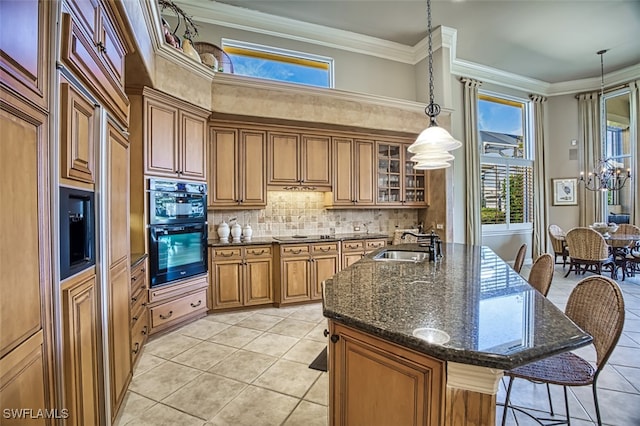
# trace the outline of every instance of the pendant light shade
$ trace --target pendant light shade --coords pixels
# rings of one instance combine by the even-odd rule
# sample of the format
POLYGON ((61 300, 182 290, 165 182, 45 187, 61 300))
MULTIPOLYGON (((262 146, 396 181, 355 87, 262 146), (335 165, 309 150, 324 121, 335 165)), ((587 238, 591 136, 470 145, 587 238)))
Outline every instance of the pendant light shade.
POLYGON ((441 109, 439 105, 434 102, 433 69, 432 35, 431 22, 431 0, 427 0, 428 55, 429 92, 430 102, 425 109, 425 113, 430 119, 429 126, 421 132, 415 142, 408 147, 408 152, 416 154, 411 160, 417 163, 412 167, 417 170, 427 170, 445 168, 451 165, 449 162, 455 158, 448 151, 454 150, 461 147, 462 143, 451 136, 449 132, 438 126, 435 119, 441 109))

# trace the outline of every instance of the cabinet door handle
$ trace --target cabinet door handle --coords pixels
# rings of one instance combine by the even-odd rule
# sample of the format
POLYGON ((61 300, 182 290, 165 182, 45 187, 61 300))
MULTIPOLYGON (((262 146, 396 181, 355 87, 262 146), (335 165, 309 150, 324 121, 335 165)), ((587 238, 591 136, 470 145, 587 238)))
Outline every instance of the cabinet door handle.
POLYGON ((199 300, 197 304, 190 303, 191 307, 195 308, 201 305, 202 301, 203 300, 199 300))
POLYGON ((165 316, 161 314, 160 313, 159 317, 164 320, 168 319, 172 316, 173 312, 174 311, 169 311, 168 315, 166 316, 165 316))
POLYGON ((139 351, 139 342, 136 342, 135 347, 136 348, 131 351, 135 354, 137 354, 139 351))
POLYGON ((329 333, 329 332, 326 328, 323 332, 324 337, 328 337, 329 333))
POLYGON ((339 338, 339 337, 340 336, 335 334, 331 336, 330 340, 334 343, 338 342, 339 338))

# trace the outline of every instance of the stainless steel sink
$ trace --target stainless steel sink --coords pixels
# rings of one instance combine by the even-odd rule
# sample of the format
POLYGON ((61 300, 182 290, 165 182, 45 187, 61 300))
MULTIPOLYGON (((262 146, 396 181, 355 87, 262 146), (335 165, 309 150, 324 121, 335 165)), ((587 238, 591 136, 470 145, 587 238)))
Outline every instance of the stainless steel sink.
POLYGON ((413 262, 421 262, 428 258, 428 252, 414 251, 390 250, 386 250, 379 253, 373 257, 373 260, 382 261, 390 261, 413 262))

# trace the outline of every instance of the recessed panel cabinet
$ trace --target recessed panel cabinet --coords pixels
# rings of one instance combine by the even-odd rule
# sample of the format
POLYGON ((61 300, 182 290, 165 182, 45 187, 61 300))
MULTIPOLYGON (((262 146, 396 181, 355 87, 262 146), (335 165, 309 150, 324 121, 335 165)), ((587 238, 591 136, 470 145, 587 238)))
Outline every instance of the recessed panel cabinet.
POLYGON ((209 144, 208 201, 208 207, 212 209, 227 208, 261 208, 266 206, 266 132, 257 130, 229 128, 225 127, 211 127, 209 144))
POLYGON ((145 87, 143 91, 144 101, 144 133, 143 138, 145 142, 145 173, 151 175, 204 181, 206 177, 207 146, 206 139, 208 113, 206 111, 154 90, 145 87))
POLYGON ((303 187, 317 189, 329 189, 331 185, 331 136, 270 131, 268 135, 269 141, 269 159, 268 184, 286 189, 293 189, 297 187, 303 187))
POLYGON ((374 166, 374 158, 375 142, 371 140, 364 140, 333 137, 333 166, 334 176, 332 193, 325 193, 327 206, 336 207, 345 206, 349 207, 364 206, 371 206, 375 205, 374 166))

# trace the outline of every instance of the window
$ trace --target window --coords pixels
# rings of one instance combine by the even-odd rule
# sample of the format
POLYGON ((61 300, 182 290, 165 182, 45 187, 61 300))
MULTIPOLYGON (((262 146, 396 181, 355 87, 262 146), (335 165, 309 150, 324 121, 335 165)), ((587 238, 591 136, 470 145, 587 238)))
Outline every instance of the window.
POLYGON ((481 155, 481 221, 483 225, 483 231, 522 228, 530 228, 533 220, 533 163, 531 149, 528 142, 531 138, 529 134, 529 102, 525 101, 483 93, 479 95, 478 108, 478 126, 481 155))
POLYGON ((327 57, 249 43, 223 39, 222 43, 223 49, 230 57, 234 68, 234 73, 247 76, 280 81, 329 88, 334 88, 333 67, 333 59, 327 57))

